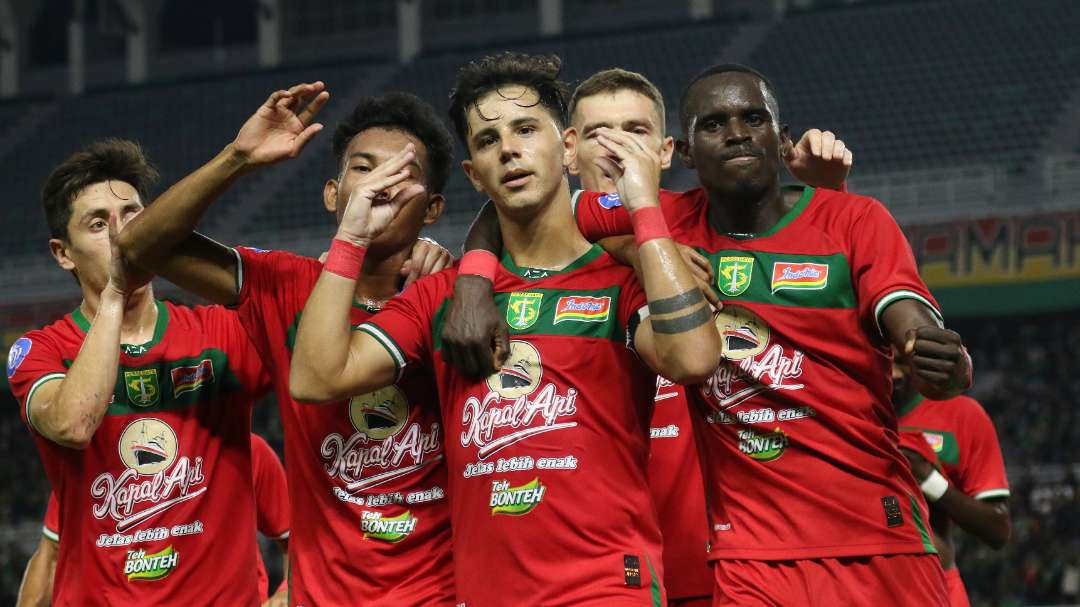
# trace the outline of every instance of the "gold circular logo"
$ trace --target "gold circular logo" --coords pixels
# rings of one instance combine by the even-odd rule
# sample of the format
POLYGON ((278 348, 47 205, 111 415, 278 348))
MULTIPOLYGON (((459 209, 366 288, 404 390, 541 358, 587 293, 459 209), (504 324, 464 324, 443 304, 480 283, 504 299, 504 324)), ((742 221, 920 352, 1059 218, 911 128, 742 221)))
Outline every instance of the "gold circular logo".
POLYGON ((172 428, 160 419, 152 418, 143 418, 130 423, 121 434, 119 442, 119 452, 122 460, 127 467, 134 470, 141 476, 150 476, 170 467, 176 459, 178 448, 177 436, 172 428))
POLYGON ((715 324, 720 334, 723 357, 729 360, 741 360, 755 356, 764 351, 770 342, 770 330, 767 324, 750 310, 737 306, 725 305, 715 318, 715 324))
POLYGON ((371 439, 380 440, 393 436, 399 432, 405 424, 409 415, 409 404, 404 394, 396 385, 390 385, 379 390, 351 398, 349 405, 349 416, 356 430, 371 439))
POLYGON ((497 393, 502 397, 508 399, 514 399, 531 393, 538 387, 542 376, 542 369, 539 351, 530 342, 519 340, 511 340, 510 345, 510 352, 501 369, 487 378, 486 382, 489 389, 497 393))

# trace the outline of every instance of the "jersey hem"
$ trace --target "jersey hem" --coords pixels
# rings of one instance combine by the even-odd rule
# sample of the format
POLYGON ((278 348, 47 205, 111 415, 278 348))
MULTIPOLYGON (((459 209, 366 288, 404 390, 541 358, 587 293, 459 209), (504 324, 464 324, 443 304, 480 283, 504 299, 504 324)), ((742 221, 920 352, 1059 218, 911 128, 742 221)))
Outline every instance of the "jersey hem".
POLYGON ((821 547, 781 548, 774 550, 732 548, 719 550, 715 548, 707 554, 707 560, 750 560, 773 561, 829 558, 883 556, 902 554, 912 554, 921 555, 928 554, 922 542, 915 540, 910 542, 882 544, 869 544, 856 546, 825 548, 821 547))
POLYGON ((358 326, 357 330, 364 332, 376 340, 390 355, 396 367, 395 379, 395 383, 401 379, 406 363, 405 357, 401 350, 390 336, 377 326, 369 322, 365 322, 358 326))
POLYGON ((905 289, 899 289, 885 294, 880 297, 875 305, 873 314, 876 326, 880 334, 884 336, 885 334, 881 324, 881 315, 886 308, 893 303, 905 299, 913 299, 919 301, 927 306, 938 321, 943 323, 943 317, 939 310, 925 297, 913 291, 905 289))
POLYGON ((974 495, 974 499, 981 500, 993 499, 1010 496, 1010 490, 1007 488, 999 488, 995 489, 991 489, 980 492, 974 495))
POLYGON ((28 391, 25 403, 25 412, 28 425, 35 431, 41 434, 40 430, 35 427, 30 414, 30 407, 33 395, 40 386, 51 381, 58 379, 63 379, 67 375, 63 373, 55 372, 44 375, 33 383, 28 391))

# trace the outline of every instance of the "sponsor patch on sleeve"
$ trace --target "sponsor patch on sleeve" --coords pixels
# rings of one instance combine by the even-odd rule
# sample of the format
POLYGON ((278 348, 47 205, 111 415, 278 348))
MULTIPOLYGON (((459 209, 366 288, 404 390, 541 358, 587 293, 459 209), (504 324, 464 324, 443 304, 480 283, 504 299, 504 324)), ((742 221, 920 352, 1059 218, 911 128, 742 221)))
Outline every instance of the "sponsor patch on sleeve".
POLYGON ((618 193, 610 193, 602 196, 597 199, 597 202, 600 207, 610 210, 616 207, 622 206, 618 193))
POLYGON ((25 337, 21 337, 14 342, 9 351, 7 362, 7 378, 13 377, 16 371, 25 359, 32 347, 32 340, 25 337))

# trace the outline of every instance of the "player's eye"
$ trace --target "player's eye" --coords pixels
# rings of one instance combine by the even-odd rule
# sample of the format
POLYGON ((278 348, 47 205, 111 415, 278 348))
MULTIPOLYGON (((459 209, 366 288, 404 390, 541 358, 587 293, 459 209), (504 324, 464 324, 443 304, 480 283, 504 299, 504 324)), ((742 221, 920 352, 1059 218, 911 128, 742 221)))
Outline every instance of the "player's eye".
POLYGON ((649 135, 649 130, 645 127, 636 127, 631 130, 632 134, 643 135, 649 135))
POLYGON ((527 135, 532 133, 536 131, 536 127, 529 125, 524 125, 518 128, 518 133, 520 134, 527 135))
POLYGON ((372 170, 370 166, 364 165, 357 165, 352 167, 353 170, 359 172, 366 173, 371 171, 372 170))
POLYGON ((719 130, 721 125, 719 120, 713 119, 706 119, 701 125, 701 129, 707 132, 715 132, 719 130))
POLYGON ((477 143, 477 147, 481 149, 485 148, 495 143, 495 137, 491 136, 486 136, 479 139, 477 143))
POLYGON ((750 126, 755 127, 762 126, 766 121, 764 117, 761 114, 755 113, 748 116, 747 122, 750 126))
POLYGON ((92 231, 99 231, 107 228, 107 222, 102 219, 94 219, 89 226, 92 231))

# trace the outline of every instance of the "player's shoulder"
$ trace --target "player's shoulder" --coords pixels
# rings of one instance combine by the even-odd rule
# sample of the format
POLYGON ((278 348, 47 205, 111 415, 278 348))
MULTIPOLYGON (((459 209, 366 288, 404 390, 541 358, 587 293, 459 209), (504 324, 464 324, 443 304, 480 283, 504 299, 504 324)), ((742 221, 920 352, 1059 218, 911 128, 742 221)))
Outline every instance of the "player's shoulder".
POLYGON ((989 414, 981 404, 975 399, 969 396, 964 395, 960 395, 949 399, 938 401, 933 401, 933 407, 938 410, 941 414, 946 415, 955 419, 960 423, 967 421, 983 419, 989 419, 989 414))
POLYGON ((11 377, 22 363, 32 353, 41 354, 44 349, 58 350, 64 350, 68 348, 77 348, 81 345, 84 335, 79 328, 72 320, 69 314, 43 327, 28 331, 16 339, 9 348, 7 362, 7 377, 11 377))
POLYGON ((448 297, 452 294, 454 281, 456 280, 460 261, 456 260, 452 265, 438 272, 419 278, 403 291, 401 295, 413 294, 418 295, 440 297, 448 297))
POLYGON ((309 268, 321 270, 322 263, 317 259, 297 254, 289 251, 272 249, 265 249, 248 246, 238 246, 233 248, 244 263, 249 264, 271 265, 276 268, 309 268))
POLYGON ((827 218, 853 223, 869 215, 891 217, 890 213, 881 201, 873 197, 850 192, 804 186, 804 196, 810 196, 808 203, 808 209, 812 214, 827 218))

